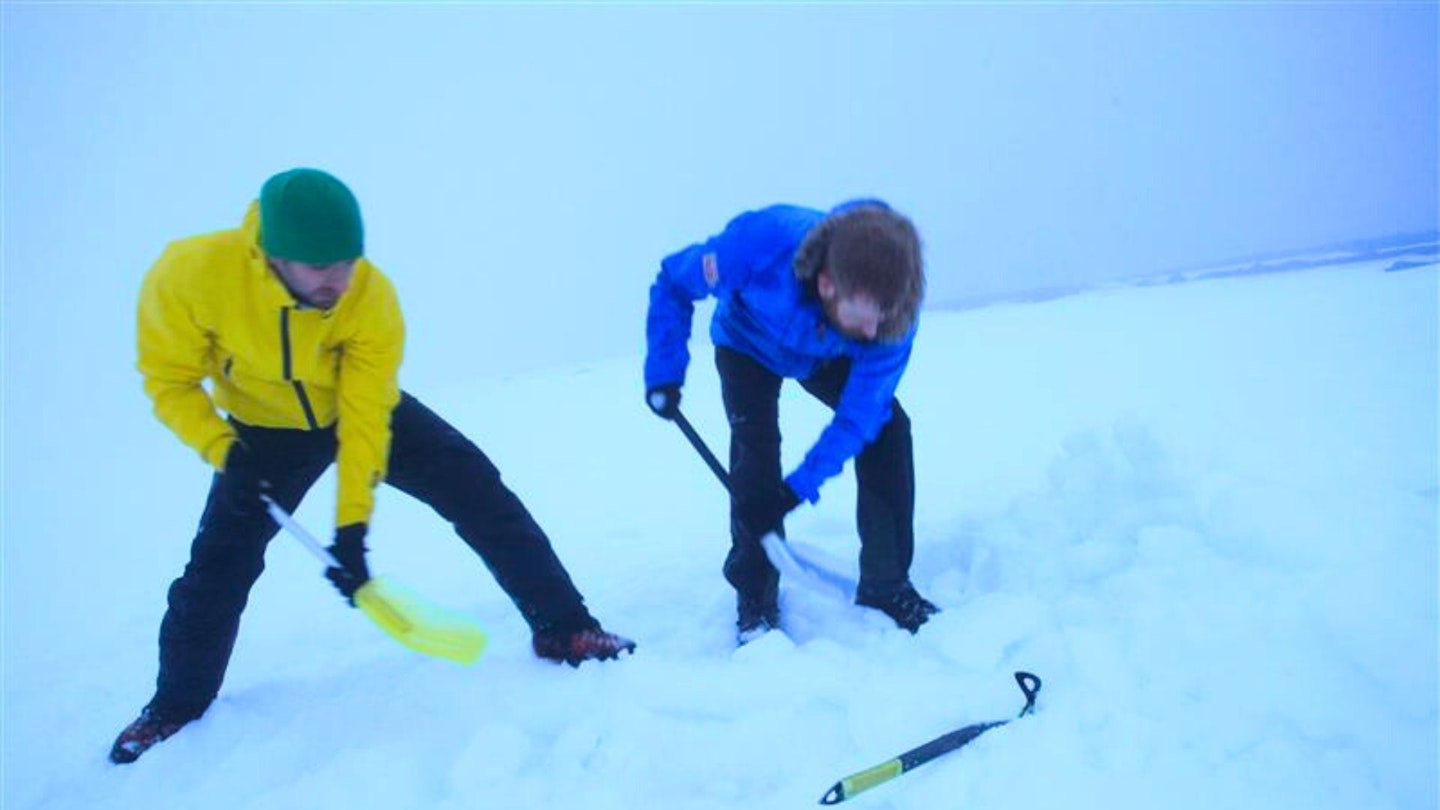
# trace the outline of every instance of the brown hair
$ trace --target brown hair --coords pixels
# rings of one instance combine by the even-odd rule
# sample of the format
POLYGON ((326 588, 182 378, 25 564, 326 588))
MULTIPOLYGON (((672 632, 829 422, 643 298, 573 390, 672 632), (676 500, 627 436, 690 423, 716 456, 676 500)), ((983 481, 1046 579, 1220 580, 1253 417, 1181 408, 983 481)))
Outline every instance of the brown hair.
POLYGON ((873 298, 885 314, 877 334, 877 340, 891 342, 901 339, 913 329, 924 294, 925 282, 919 235, 909 219, 883 205, 861 205, 828 216, 807 234, 796 254, 793 265, 795 276, 808 286, 823 269, 843 296, 860 293, 873 298))

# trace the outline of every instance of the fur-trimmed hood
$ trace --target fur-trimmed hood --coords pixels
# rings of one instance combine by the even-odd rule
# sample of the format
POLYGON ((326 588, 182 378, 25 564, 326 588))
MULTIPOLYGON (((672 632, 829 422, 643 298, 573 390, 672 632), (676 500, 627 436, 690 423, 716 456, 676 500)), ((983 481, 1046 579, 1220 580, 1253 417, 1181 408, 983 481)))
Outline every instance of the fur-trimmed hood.
POLYGON ((886 314, 877 334, 877 341, 888 342, 900 341, 913 330, 924 295, 925 281, 920 239, 912 222, 879 200, 863 199, 839 205, 806 234, 794 257, 793 272, 804 288, 813 291, 819 271, 828 268, 830 276, 843 293, 857 288, 875 297, 886 314))

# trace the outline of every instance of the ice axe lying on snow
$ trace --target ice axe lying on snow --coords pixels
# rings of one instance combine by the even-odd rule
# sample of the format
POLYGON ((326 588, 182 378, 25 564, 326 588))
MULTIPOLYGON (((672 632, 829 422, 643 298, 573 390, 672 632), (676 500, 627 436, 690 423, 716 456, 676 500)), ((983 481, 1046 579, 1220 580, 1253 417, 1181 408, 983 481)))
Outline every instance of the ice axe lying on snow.
MULTIPOLYGON (((1007 724, 1010 720, 1000 720, 973 724, 943 735, 876 766, 854 773, 837 782, 820 800, 821 805, 838 804, 860 793, 897 777, 944 754, 962 747, 986 731, 1007 724)), ((1013 674, 1027 701, 1016 719, 1032 714, 1041 685, 1040 678, 1028 672, 1021 671, 1013 674)))
MULTIPOLYGON (((422 653, 443 658, 468 665, 478 659, 488 643, 488 638, 481 628, 467 617, 429 601, 399 583, 379 577, 371 577, 354 592, 353 603, 387 634, 404 645, 422 653)), ((262 495, 267 511, 274 520, 328 566, 339 567, 339 563, 319 541, 268 496, 262 495)))
MULTIPOLYGON (((816 581, 837 589, 847 598, 854 598, 857 584, 849 577, 803 557, 789 544, 775 533, 765 535, 761 542, 767 557, 775 568, 783 575, 816 581)), ((728 491, 731 489, 728 472, 684 415, 677 407, 674 413, 673 420, 697 452, 728 491)))

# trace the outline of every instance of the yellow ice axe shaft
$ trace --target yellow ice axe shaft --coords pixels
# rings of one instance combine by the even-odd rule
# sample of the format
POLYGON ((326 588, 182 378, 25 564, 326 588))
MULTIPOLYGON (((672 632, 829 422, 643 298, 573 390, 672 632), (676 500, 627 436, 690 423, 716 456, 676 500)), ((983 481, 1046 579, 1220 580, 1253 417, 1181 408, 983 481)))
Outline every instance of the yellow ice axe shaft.
MULTIPOLYGON (((373 576, 360 586, 352 597, 355 605, 373 622, 394 639, 419 652, 468 665, 477 660, 489 641, 482 629, 466 616, 430 602, 397 582, 373 576)), ((275 521, 329 567, 342 567, 339 561, 307 530, 267 495, 262 495, 267 511, 275 521)))
MULTIPOLYGON (((880 764, 852 774, 835 783, 819 800, 821 805, 834 805, 852 798, 858 794, 891 780, 944 754, 962 747, 986 731, 1007 724, 1009 719, 973 724, 941 736, 880 764)), ((1017 718, 1033 713, 1036 699, 1041 686, 1040 678, 1031 673, 1020 671, 1013 675, 1027 700, 1017 718)))

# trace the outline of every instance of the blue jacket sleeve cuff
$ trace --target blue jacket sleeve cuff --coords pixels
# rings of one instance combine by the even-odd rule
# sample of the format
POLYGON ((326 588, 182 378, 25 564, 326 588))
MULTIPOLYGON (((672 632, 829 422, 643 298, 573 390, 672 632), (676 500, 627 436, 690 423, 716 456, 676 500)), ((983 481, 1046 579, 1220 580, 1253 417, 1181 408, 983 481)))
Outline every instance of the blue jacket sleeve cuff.
POLYGON ((803 476, 799 470, 785 479, 785 483, 804 501, 812 505, 819 502, 818 482, 810 481, 807 476, 803 476))

